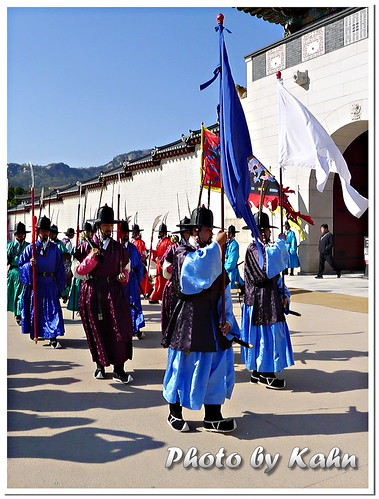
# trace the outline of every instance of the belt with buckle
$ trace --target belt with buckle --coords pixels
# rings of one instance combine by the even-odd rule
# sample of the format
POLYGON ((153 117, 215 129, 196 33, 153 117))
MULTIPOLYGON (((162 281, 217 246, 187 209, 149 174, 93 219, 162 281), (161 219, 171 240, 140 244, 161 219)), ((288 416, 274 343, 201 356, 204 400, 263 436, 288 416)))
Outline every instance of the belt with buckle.
MULTIPOLYGON (((102 287, 97 285, 96 290, 97 304, 98 320, 103 320, 102 302, 102 287)), ((117 276, 97 276, 89 275, 89 279, 102 283, 106 282, 109 283, 117 280, 117 276)))
POLYGON ((109 282, 107 283, 117 280, 117 276, 95 276, 89 275, 89 279, 92 279, 96 281, 105 282, 109 282))

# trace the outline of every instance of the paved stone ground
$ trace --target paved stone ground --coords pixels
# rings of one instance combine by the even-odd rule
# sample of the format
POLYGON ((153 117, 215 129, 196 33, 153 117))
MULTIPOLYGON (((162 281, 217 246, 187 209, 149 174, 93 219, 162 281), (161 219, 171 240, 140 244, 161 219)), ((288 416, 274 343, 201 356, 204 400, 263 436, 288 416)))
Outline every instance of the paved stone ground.
MULTIPOLYGON (((295 276, 287 278, 287 285, 293 289, 293 309, 301 313, 301 317, 288 316, 295 356, 295 365, 283 372, 289 388, 283 391, 274 391, 249 383, 249 374, 240 362, 239 349, 235 347, 236 384, 232 398, 224 404, 224 415, 236 417, 238 428, 233 434, 226 435, 204 432, 202 428, 203 411, 184 411, 193 431, 187 434, 176 433, 166 424, 167 406, 161 393, 167 351, 160 347, 159 306, 145 303, 146 339, 134 341, 134 359, 126 364, 135 379, 130 385, 121 385, 111 379, 97 380, 93 378, 94 370, 80 321, 64 308, 66 334, 62 341, 65 349, 53 350, 40 341, 36 344, 22 334, 8 312, 8 445, 7 492, 11 494, 50 493, 106 494, 157 493, 163 494, 188 493, 262 494, 273 493, 347 493, 350 489, 355 494, 371 490, 373 477, 369 474, 368 425, 369 316, 367 312, 368 281, 354 276, 326 276, 322 282, 310 276, 295 276), (167 470, 165 466, 170 447, 179 447, 185 455, 191 447, 196 447, 198 457, 207 452, 216 455, 222 448, 227 456, 235 452, 243 460, 238 468, 228 468, 222 459, 223 467, 200 468, 184 467, 182 460, 167 470), (309 468, 311 457, 318 453, 328 454, 334 446, 340 448, 340 455, 356 456, 356 468, 309 468), (261 449, 266 454, 281 455, 273 471, 265 473, 266 466, 252 468, 250 458, 261 449), (296 447, 309 449, 304 458, 307 467, 287 468, 290 455, 296 447), (312 293, 314 284, 325 288, 312 293), (330 299, 326 304, 320 298, 327 295, 330 299), (353 294, 354 285, 360 290, 353 294), (356 308, 351 307, 356 297, 356 308)), ((238 298, 234 295, 234 307, 238 321, 240 317, 238 298)))

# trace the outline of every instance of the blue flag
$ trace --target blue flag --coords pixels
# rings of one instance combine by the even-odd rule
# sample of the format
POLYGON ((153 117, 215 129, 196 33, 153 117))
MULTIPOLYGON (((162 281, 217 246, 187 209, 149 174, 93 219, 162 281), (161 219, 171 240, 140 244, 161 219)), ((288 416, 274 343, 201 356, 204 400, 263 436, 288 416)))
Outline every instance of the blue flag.
MULTIPOLYGON (((208 82, 200 86, 201 91, 205 88, 219 76, 220 80, 219 107, 221 162, 222 182, 227 198, 233 209, 237 218, 243 218, 256 240, 261 237, 248 201, 251 187, 248 160, 253 154, 249 132, 241 102, 237 94, 229 63, 223 34, 224 26, 220 23, 216 28, 219 33, 220 64, 214 72, 214 77, 208 82)), ((263 264, 263 255, 260 244, 257 245, 260 255, 260 264, 263 264)))

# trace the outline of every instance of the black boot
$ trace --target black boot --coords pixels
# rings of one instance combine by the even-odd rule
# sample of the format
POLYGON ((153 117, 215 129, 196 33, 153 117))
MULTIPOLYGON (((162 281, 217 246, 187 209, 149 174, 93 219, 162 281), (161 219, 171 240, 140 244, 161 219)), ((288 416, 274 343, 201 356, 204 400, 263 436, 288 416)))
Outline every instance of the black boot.
POLYGON ((259 379, 257 383, 268 388, 273 389, 280 390, 285 388, 286 384, 285 380, 279 379, 276 376, 274 372, 259 372, 258 375, 259 375, 259 379))
POLYGON ((224 419, 221 413, 221 405, 211 404, 204 404, 205 411, 204 424, 204 428, 206 431, 226 433, 233 431, 236 427, 236 421, 230 418, 228 419, 224 419))
POLYGON ((63 348, 59 341, 57 341, 57 337, 52 337, 54 338, 50 338, 49 346, 50 346, 55 349, 63 348))
POLYGON ((97 379, 105 379, 105 367, 98 362, 95 364, 97 365, 96 369, 94 373, 94 377, 97 379))
POLYGON ((189 427, 187 422, 183 420, 182 413, 182 407, 178 401, 174 404, 169 404, 169 410, 170 408, 169 414, 167 420, 168 424, 176 431, 185 432, 189 431, 189 427))
POLYGON ((124 364, 120 365, 114 365, 113 378, 113 380, 126 384, 133 380, 133 377, 125 372, 124 368, 124 364))

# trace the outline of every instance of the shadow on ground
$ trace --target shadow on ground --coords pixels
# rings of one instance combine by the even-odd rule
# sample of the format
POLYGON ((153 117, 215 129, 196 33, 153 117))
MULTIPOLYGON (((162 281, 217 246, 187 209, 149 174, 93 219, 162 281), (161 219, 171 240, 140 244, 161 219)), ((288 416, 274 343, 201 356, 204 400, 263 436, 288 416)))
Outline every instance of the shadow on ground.
POLYGON ((355 433, 367 432, 368 428, 368 413, 357 411, 356 406, 350 406, 346 412, 338 413, 317 413, 313 412, 309 414, 289 414, 255 413, 245 410, 243 418, 236 418, 238 426, 236 431, 232 434, 237 438, 243 440, 251 440, 292 435, 294 436, 309 435, 333 435, 355 433))
MULTIPOLYGON (((282 373, 278 374, 278 377, 285 379, 288 387, 284 390, 271 390, 277 398, 285 391, 290 391, 298 393, 336 393, 349 392, 355 390, 366 390, 368 386, 368 374, 362 372, 351 370, 342 370, 329 373, 315 369, 300 369, 293 365, 291 368, 285 369, 282 373)), ((250 371, 245 369, 240 371, 236 371, 236 383, 250 383, 250 371)), ((258 397, 260 390, 269 390, 264 386, 251 383, 252 390, 259 390, 254 392, 258 397)))
POLYGON ((139 453, 159 448, 166 444, 143 434, 92 427, 90 428, 80 428, 68 430, 52 436, 23 437, 8 437, 8 458, 29 458, 48 459, 86 463, 107 463, 135 455, 139 453))

